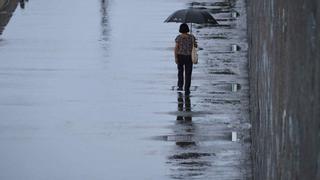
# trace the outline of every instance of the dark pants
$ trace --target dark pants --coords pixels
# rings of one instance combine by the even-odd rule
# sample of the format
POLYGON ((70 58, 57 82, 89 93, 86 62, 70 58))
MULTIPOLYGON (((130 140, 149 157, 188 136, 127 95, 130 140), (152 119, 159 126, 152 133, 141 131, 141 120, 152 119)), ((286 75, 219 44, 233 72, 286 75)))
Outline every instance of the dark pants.
POLYGON ((191 81, 192 71, 193 65, 191 57, 191 55, 178 55, 178 66, 177 64, 178 72, 178 88, 182 89, 184 85, 184 90, 186 91, 190 91, 191 81), (184 82, 184 77, 185 79, 185 81, 184 82), (185 74, 185 78, 184 75, 185 74))

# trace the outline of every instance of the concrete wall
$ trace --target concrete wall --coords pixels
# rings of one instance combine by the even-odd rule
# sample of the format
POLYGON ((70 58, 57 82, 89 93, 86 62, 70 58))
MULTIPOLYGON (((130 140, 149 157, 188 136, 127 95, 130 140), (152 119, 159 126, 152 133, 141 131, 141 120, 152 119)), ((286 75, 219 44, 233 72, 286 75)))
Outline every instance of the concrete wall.
POLYGON ((0 0, 0 10, 3 8, 7 1, 8 0, 0 0))
POLYGON ((320 180, 320 174, 320 103, 320 12, 320 0, 247 0, 248 11, 250 82, 250 96, 253 145, 254 176, 256 180, 278 180, 282 179, 293 180, 320 180))
POLYGON ((8 2, 5 0, 0 0, 0 35, 1 35, 5 27, 8 23, 11 18, 13 13, 18 5, 19 0, 9 0, 9 2, 8 2))

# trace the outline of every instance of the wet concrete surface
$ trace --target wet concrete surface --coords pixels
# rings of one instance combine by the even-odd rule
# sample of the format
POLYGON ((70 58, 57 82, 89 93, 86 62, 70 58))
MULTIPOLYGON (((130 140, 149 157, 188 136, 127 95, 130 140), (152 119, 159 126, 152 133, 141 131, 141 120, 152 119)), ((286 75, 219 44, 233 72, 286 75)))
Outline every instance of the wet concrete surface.
POLYGON ((192 4, 195 7, 209 9, 219 21, 220 25, 213 26, 195 25, 194 32, 198 39, 200 63, 194 67, 191 93, 189 97, 182 92, 176 91, 177 71, 173 56, 174 39, 178 33, 179 24, 162 23, 175 10, 191 6, 191 1, 167 0, 151 1, 147 0, 87 1, 48 1, 32 0, 25 11, 17 10, 0 41, 0 124, 0 173, 0 179, 160 179, 226 179, 230 180, 251 179, 250 140, 250 128, 248 110, 248 81, 245 3, 240 0, 223 3, 211 1, 192 4), (232 132, 236 132, 237 140, 232 142, 232 132), (234 11, 238 12, 241 16, 231 17, 234 11), (234 52, 233 44, 238 46, 234 52))

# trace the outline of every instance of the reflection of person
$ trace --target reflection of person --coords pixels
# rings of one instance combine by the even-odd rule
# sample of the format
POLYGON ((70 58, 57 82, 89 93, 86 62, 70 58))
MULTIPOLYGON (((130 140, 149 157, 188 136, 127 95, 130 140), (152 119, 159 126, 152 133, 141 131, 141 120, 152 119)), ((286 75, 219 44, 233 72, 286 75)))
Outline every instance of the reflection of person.
MULTIPOLYGON (((188 113, 191 112, 191 103, 190 96, 185 96, 185 98, 181 92, 179 92, 178 95, 178 111, 180 112, 184 112, 188 113)), ((178 115, 177 117, 177 121, 182 122, 192 122, 192 116, 189 114, 181 114, 183 115, 178 115)))
POLYGON ((180 92, 178 92, 178 111, 180 112, 177 116, 176 121, 177 119, 177 123, 176 126, 179 131, 175 132, 178 134, 176 135, 181 137, 176 140, 176 145, 182 147, 196 146, 196 142, 193 140, 194 126, 192 122, 192 116, 191 114, 187 114, 191 112, 191 103, 190 96, 182 96, 184 95, 180 92))
POLYGON ((191 93, 190 92, 191 81, 192 69, 193 65, 192 63, 191 54, 193 46, 197 47, 196 38, 191 34, 189 34, 189 28, 187 24, 184 23, 180 25, 179 31, 181 34, 177 36, 175 40, 176 44, 174 52, 175 56, 175 61, 177 65, 178 69, 178 90, 183 90, 183 86, 184 84, 184 89, 187 94, 191 93), (184 76, 185 73, 185 77, 184 76))

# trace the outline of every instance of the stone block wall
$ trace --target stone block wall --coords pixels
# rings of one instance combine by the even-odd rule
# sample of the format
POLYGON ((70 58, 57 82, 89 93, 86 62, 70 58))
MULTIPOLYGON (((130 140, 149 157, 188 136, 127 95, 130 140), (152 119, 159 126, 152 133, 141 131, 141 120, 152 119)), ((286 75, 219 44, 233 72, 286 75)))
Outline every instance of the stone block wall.
POLYGON ((320 53, 320 0, 247 0, 248 16, 249 56, 250 80, 250 102, 252 129, 252 144, 254 171, 254 180, 320 180, 320 174, 320 53))

